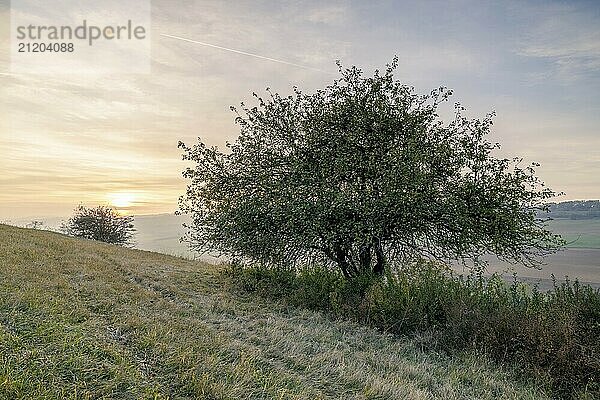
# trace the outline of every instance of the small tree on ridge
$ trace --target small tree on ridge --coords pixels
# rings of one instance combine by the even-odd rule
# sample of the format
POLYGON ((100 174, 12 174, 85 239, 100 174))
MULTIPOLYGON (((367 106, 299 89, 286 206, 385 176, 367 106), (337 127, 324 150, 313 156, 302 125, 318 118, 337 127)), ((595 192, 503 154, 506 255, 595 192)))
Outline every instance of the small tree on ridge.
POLYGON ((135 230, 133 223, 133 216, 121 215, 111 207, 105 206, 98 206, 94 208, 87 208, 81 205, 76 208, 73 216, 63 224, 62 230, 69 235, 124 246, 128 246, 132 245, 132 241, 135 230))

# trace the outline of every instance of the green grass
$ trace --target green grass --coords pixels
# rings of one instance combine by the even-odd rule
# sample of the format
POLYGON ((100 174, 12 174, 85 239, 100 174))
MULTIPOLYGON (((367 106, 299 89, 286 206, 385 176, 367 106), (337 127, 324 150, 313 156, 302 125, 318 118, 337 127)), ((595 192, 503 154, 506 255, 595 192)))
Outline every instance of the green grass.
POLYGON ((549 228, 554 232, 562 235, 567 242, 567 247, 574 248, 581 248, 600 249, 600 219, 583 219, 579 220, 563 219, 554 219, 548 223, 549 228))
POLYGON ((211 399, 324 399, 328 398, 343 399, 524 399, 545 398, 544 393, 532 384, 515 380, 514 372, 494 366, 484 357, 467 353, 453 357, 419 349, 419 340, 398 338, 349 322, 335 321, 316 312, 292 308, 250 295, 242 295, 229 286, 220 268, 169 256, 70 238, 49 232, 22 229, 0 225, 0 399, 183 399, 188 398, 211 399))

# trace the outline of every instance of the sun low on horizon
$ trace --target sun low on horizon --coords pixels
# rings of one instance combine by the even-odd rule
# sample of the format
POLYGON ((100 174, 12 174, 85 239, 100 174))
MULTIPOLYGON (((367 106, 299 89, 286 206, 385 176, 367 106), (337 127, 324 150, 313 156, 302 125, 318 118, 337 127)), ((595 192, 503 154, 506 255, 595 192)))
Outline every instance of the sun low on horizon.
POLYGON ((149 215, 169 213, 175 212, 176 208, 173 201, 169 201, 169 197, 163 197, 154 192, 133 189, 129 190, 112 191, 105 194, 94 199, 90 199, 85 203, 89 206, 100 205, 107 205, 115 210, 122 215, 149 215))
POLYGON ((118 192, 112 192, 107 195, 107 202, 109 206, 116 210, 119 214, 124 215, 130 215, 134 214, 138 211, 140 211, 140 204, 143 203, 142 199, 139 193, 132 192, 128 191, 122 191, 118 192))
POLYGON ((128 192, 120 192, 118 193, 112 193, 108 195, 109 203, 112 206, 116 208, 128 208, 133 206, 136 198, 135 194, 128 192))

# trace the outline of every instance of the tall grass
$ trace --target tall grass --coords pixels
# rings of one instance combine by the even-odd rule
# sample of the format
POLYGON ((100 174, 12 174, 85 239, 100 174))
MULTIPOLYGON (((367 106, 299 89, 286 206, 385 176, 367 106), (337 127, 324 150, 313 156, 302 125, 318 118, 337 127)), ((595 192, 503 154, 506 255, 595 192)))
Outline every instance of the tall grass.
POLYGON ((314 267, 293 271, 234 266, 229 269, 229 274, 244 290, 283 300, 295 306, 325 311, 338 318, 355 320, 395 334, 420 336, 429 338, 424 344, 442 351, 475 350, 484 352, 500 363, 513 365, 535 379, 545 382, 555 396, 563 398, 600 398, 600 290, 574 282, 554 283, 553 288, 545 293, 515 280, 511 285, 497 275, 487 278, 480 275, 458 276, 439 264, 423 261, 409 267, 402 268, 381 278, 366 275, 355 280, 347 280, 335 271, 314 267))

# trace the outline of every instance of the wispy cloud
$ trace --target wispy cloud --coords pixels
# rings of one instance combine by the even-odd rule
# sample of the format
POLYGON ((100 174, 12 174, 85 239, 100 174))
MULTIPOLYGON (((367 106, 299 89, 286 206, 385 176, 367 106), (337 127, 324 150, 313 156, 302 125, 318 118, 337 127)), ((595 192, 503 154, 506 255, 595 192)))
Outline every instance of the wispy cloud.
POLYGON ((348 21, 348 17, 350 13, 350 10, 347 4, 324 4, 307 11, 307 20, 316 23, 320 23, 330 25, 341 25, 348 21))
POLYGON ((536 9, 528 9, 532 16, 533 23, 526 35, 520 42, 516 54, 545 60, 553 64, 553 69, 548 73, 554 73, 558 78, 568 82, 578 79, 593 76, 600 77, 600 19, 598 13, 589 13, 589 10, 578 8, 577 3, 569 4, 550 5, 546 8, 536 9))

